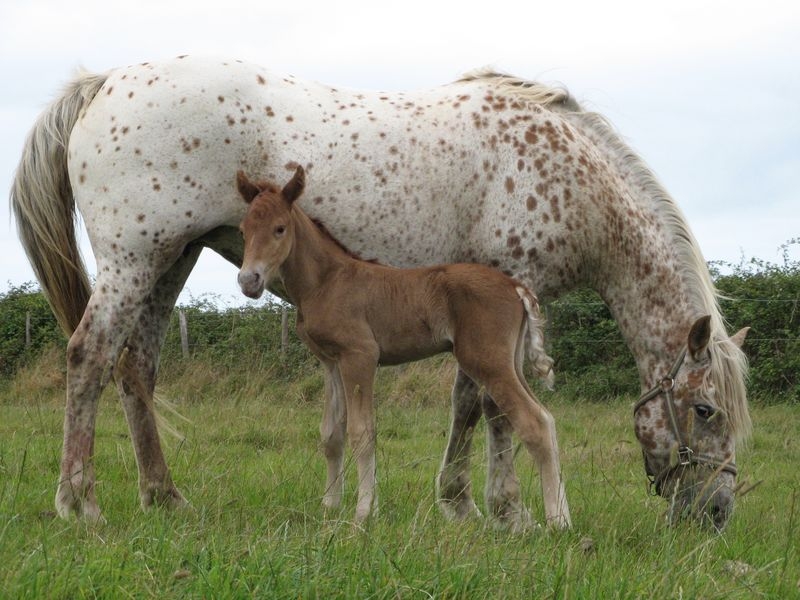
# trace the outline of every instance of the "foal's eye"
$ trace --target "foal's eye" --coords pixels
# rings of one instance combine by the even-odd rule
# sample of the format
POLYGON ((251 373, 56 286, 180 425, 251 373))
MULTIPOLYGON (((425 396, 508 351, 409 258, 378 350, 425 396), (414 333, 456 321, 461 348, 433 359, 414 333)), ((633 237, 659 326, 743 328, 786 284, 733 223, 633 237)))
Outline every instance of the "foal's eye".
POLYGON ((281 225, 282 226, 278 226, 275 228, 275 232, 276 236, 283 236, 286 230, 285 226, 281 225))
POLYGON ((711 406, 703 404, 697 404, 693 407, 697 416, 704 420, 709 420, 715 414, 716 410, 711 406))

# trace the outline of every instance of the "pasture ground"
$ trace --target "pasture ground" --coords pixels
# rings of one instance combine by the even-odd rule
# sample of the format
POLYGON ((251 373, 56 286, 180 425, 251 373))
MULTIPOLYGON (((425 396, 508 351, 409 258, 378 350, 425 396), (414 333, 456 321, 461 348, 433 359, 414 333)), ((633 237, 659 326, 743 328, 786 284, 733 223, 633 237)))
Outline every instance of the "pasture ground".
MULTIPOLYGON (((800 406, 753 406, 755 433, 748 447, 739 451, 740 480, 762 483, 738 500, 733 520, 721 536, 688 522, 672 529, 664 524, 665 501, 648 496, 639 447, 632 433, 632 397, 593 402, 541 391, 540 397, 555 414, 574 529, 565 533, 532 532, 513 535, 478 519, 456 524, 443 519, 434 502, 434 483, 448 431, 448 392, 454 369, 450 358, 381 371, 377 385, 379 514, 360 530, 349 523, 354 509, 355 472, 350 465, 343 510, 326 515, 320 505, 325 465, 318 442, 322 379, 317 371, 292 384, 254 376, 233 381, 205 366, 168 381, 162 391, 188 421, 170 417, 185 439, 162 434, 173 477, 193 508, 175 513, 156 510, 144 514, 138 505, 136 465, 122 411, 111 390, 101 400, 96 442, 97 495, 108 522, 95 527, 55 518, 53 503, 62 440, 63 382, 58 375, 28 371, 0 389, 0 598, 726 598, 800 598, 800 406)), ((526 503, 539 521, 543 516, 538 478, 526 452, 516 456, 526 503)), ((480 506, 485 472, 483 424, 477 432, 473 470, 475 492, 480 506)))

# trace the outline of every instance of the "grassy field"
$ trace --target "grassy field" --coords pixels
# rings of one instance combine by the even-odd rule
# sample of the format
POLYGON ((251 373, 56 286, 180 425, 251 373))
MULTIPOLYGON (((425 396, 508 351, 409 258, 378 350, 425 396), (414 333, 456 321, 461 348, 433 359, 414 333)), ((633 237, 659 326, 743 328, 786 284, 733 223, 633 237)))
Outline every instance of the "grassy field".
MULTIPOLYGON (((671 598, 800 598, 800 407, 754 407, 755 438, 737 457, 743 479, 763 483, 739 500, 730 526, 721 536, 688 523, 672 529, 664 524, 665 501, 647 496, 640 451, 632 433, 631 397, 596 404, 544 392, 540 395, 556 416, 574 529, 566 533, 533 532, 514 536, 481 520, 453 524, 444 520, 435 506, 434 482, 448 430, 448 392, 454 364, 446 359, 381 372, 378 388, 378 454, 380 514, 360 530, 348 522, 354 509, 354 472, 350 469, 343 511, 325 516, 320 505, 325 463, 318 448, 321 378, 317 372, 290 384, 267 378, 228 377, 202 366, 169 381, 163 391, 189 421, 171 419, 186 439, 163 436, 173 476, 193 507, 183 512, 142 512, 138 504, 136 467, 122 411, 110 391, 104 396, 97 425, 96 458, 97 494, 108 523, 93 528, 55 518, 53 502, 61 445, 64 389, 58 370, 49 375, 31 371, 0 391, 0 598, 671 598)), ((538 520, 543 518, 538 478, 527 455, 521 451, 516 459, 527 503, 538 520)), ((485 475, 483 429, 477 435, 473 474, 479 497, 485 475)))

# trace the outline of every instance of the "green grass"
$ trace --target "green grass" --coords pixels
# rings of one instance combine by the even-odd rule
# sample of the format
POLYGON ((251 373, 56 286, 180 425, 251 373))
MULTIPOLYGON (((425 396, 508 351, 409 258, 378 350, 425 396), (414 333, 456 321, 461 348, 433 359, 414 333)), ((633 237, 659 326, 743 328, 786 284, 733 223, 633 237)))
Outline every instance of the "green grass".
MULTIPOLYGON (((456 524, 444 520, 435 505, 434 482, 446 439, 452 362, 442 360, 382 372, 379 378, 378 435, 379 514, 362 530, 353 526, 355 475, 350 465, 343 510, 325 516, 320 504, 325 469, 316 431, 321 413, 319 373, 292 384, 238 377, 241 387, 225 393, 225 378, 210 378, 204 395, 195 378, 190 386, 173 377, 164 390, 190 423, 172 420, 185 436, 184 442, 165 436, 166 453, 176 481, 193 506, 189 511, 143 513, 138 504, 136 466, 122 412, 110 391, 104 396, 97 425, 96 454, 97 494, 108 523, 95 527, 55 518, 53 503, 61 446, 63 407, 58 377, 40 389, 12 384, 0 392, 0 598, 644 598, 800 598, 800 417, 796 406, 754 408, 755 437, 737 458, 743 479, 762 484, 740 499, 730 525, 721 536, 687 523, 671 529, 664 522, 665 501, 647 496, 639 448, 632 434, 631 397, 604 403, 569 400, 551 392, 539 394, 556 416, 564 473, 575 528, 567 533, 534 532, 512 535, 478 519, 456 524)), ((525 452, 516 458, 527 504, 540 521, 543 515, 538 478, 525 452)), ((473 474, 479 504, 485 473, 483 428, 477 432, 473 474)))

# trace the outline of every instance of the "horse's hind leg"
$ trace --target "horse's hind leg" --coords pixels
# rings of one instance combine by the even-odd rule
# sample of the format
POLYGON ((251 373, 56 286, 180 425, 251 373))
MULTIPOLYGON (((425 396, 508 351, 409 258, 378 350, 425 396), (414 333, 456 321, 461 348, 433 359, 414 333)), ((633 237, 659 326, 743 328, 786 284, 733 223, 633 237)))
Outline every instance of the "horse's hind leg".
POLYGON ((451 427, 442 465, 437 478, 437 496, 439 505, 446 517, 453 519, 463 519, 470 515, 481 516, 472 496, 470 473, 470 463, 474 428, 481 416, 478 386, 459 368, 454 384, 451 397, 451 427))
POLYGON ((66 518, 73 514, 90 521, 99 520, 100 512, 94 493, 95 482, 93 464, 95 422, 99 395, 112 376, 117 358, 138 314, 149 285, 144 275, 138 279, 138 286, 124 291, 119 289, 117 278, 109 276, 109 271, 99 268, 100 274, 81 321, 69 341, 67 348, 67 396, 64 421, 64 438, 59 482, 55 502, 59 515, 66 518))
POLYGON ((139 476, 139 494, 142 507, 146 509, 154 505, 178 507, 187 503, 173 483, 162 450, 157 429, 153 404, 153 397, 160 353, 171 314, 178 296, 203 247, 199 246, 189 246, 168 272, 159 279, 146 301, 135 328, 129 337, 115 377, 119 394, 126 416, 137 461, 139 476))

